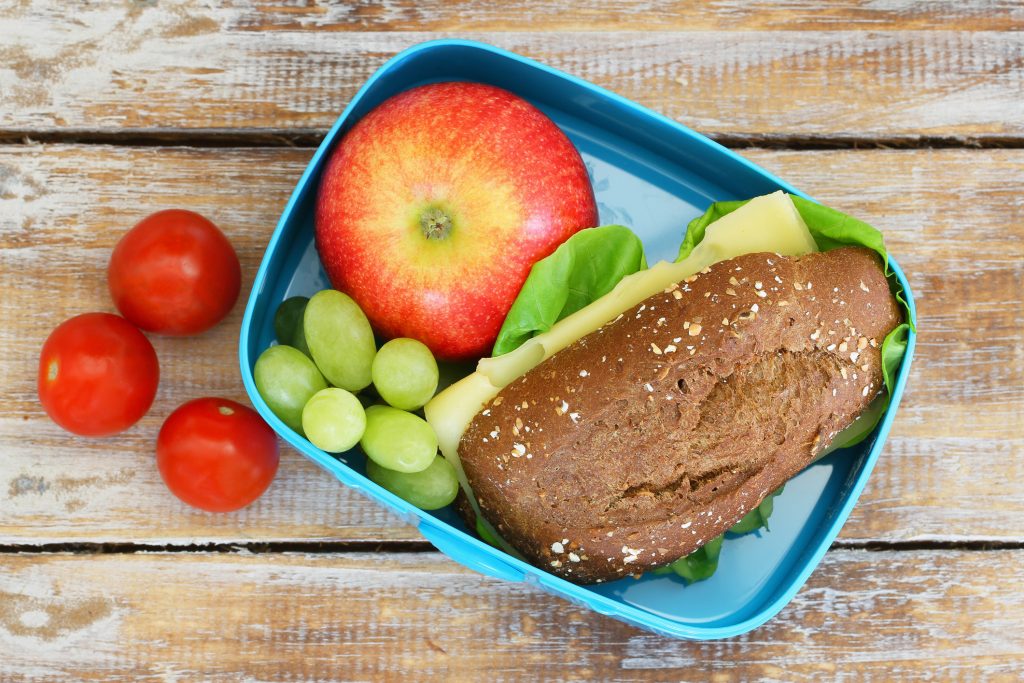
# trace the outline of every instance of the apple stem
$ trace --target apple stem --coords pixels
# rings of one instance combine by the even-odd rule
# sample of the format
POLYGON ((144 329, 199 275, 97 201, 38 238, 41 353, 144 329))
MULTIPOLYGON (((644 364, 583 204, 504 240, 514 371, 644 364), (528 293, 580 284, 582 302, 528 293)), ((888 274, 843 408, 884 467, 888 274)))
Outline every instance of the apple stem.
POLYGON ((429 207, 422 212, 420 222, 423 233, 428 240, 436 240, 443 239, 450 234, 452 227, 451 217, 445 211, 438 207, 429 207))

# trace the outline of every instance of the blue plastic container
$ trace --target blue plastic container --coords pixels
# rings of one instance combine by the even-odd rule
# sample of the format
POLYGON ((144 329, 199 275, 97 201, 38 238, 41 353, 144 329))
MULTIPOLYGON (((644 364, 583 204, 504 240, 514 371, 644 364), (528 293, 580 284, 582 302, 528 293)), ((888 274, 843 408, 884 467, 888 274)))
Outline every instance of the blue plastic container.
MULTIPOLYGON (((418 529, 431 543, 454 560, 481 573, 511 581, 527 581, 575 603, 663 635, 689 639, 713 639, 739 635, 762 624, 782 609, 808 578, 845 522, 879 456, 904 390, 916 339, 912 332, 889 408, 873 435, 859 446, 832 454, 794 477, 776 500, 770 530, 725 540, 717 573, 709 580, 688 586, 673 576, 648 576, 589 587, 576 586, 507 555, 477 539, 451 510, 424 513, 365 478, 364 456, 356 450, 337 458, 321 451, 283 424, 268 408, 255 389, 252 371, 257 356, 274 341, 273 318, 277 305, 290 295, 309 295, 329 285, 314 248, 313 211, 320 174, 332 145, 361 117, 391 95, 424 83, 452 80, 485 82, 510 90, 535 104, 563 129, 579 149, 591 173, 602 222, 629 224, 644 241, 649 262, 674 258, 687 223, 714 201, 745 198, 780 190, 806 195, 736 154, 673 121, 592 84, 492 46, 467 41, 445 40, 420 44, 394 57, 368 80, 334 124, 299 181, 268 244, 245 310, 240 339, 240 362, 244 384, 254 406, 283 439, 342 482, 382 504, 418 529)), ((897 264, 890 260, 912 311, 914 304, 909 286, 897 264)))

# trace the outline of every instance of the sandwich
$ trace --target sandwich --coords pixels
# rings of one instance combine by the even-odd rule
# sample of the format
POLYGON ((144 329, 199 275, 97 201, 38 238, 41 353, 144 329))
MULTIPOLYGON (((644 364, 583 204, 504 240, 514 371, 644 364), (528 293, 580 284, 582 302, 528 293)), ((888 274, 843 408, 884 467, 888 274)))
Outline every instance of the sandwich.
POLYGON ((485 522, 509 548, 537 566, 579 584, 604 582, 663 566, 687 555, 724 532, 827 449, 883 393, 882 341, 903 322, 902 309, 890 290, 883 262, 874 250, 850 245, 819 252, 789 198, 781 194, 762 198, 709 227, 705 238, 681 263, 660 265, 631 277, 642 285, 628 282, 517 350, 521 362, 490 363, 428 405, 427 416, 437 428, 446 457, 457 462, 466 497, 461 508, 469 523, 485 522), (588 318, 587 326, 556 329, 575 317, 588 318), (457 399, 471 407, 455 416, 450 408, 457 399))

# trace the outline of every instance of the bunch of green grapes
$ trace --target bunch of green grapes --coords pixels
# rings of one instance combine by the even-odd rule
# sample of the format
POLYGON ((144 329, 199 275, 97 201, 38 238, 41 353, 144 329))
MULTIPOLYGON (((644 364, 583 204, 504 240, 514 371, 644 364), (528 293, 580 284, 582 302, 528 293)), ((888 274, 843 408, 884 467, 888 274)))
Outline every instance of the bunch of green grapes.
POLYGON ((342 453, 359 445, 367 457, 366 475, 377 484, 422 509, 434 510, 452 503, 459 489, 454 469, 438 452, 437 438, 431 426, 417 413, 434 395, 440 378, 437 363, 430 350, 421 342, 408 338, 393 339, 377 348, 371 327, 363 311, 349 296, 334 290, 324 290, 309 298, 296 296, 281 303, 274 318, 277 343, 262 352, 254 368, 255 386, 268 406, 286 425, 326 452, 342 453))

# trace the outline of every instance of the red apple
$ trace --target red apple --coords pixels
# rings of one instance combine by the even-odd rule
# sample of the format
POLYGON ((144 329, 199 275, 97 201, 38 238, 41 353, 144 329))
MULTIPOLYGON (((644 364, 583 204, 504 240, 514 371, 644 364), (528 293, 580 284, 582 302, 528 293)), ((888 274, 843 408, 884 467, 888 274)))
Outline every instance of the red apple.
POLYGON ((316 239, 319 256, 334 287, 351 295, 362 308, 377 332, 386 337, 412 337, 425 343, 439 359, 450 360, 488 356, 502 323, 533 264, 550 253, 577 230, 597 225, 598 213, 585 165, 572 143, 552 121, 526 101, 502 89, 478 83, 450 82, 420 86, 392 97, 367 114, 340 140, 323 173, 316 210, 316 239))

